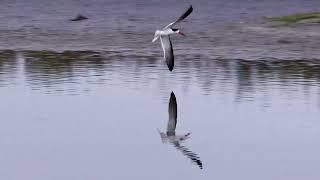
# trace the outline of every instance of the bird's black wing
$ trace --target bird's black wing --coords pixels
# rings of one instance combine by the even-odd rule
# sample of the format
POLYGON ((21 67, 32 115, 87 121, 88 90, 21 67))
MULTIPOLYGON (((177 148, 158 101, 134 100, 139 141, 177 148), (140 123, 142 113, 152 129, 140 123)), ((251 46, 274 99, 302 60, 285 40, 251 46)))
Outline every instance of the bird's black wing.
POLYGON ((169 70, 172 71, 174 66, 174 57, 172 44, 170 38, 170 36, 168 35, 162 35, 160 36, 161 44, 163 49, 164 55, 164 57, 168 66, 169 70))
POLYGON ((169 28, 174 25, 181 21, 191 14, 193 10, 193 8, 191 4, 190 6, 185 13, 180 16, 177 20, 169 24, 165 27, 162 29, 166 29, 169 28))
POLYGON ((172 91, 171 93, 169 103, 168 114, 169 112, 169 118, 167 126, 167 135, 170 136, 175 136, 175 132, 177 121, 177 104, 175 95, 172 91))
POLYGON ((182 145, 181 146, 179 142, 176 142, 172 143, 174 147, 178 150, 182 152, 182 154, 186 156, 187 157, 201 169, 203 169, 203 165, 202 161, 201 161, 199 156, 195 153, 191 151, 186 147, 182 145))

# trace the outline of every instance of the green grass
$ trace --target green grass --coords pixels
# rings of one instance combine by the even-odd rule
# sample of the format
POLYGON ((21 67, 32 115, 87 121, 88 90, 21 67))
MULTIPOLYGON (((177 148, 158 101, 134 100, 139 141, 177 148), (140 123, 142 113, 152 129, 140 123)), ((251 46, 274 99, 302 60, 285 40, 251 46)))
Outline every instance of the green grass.
POLYGON ((309 13, 299 13, 285 16, 273 17, 267 18, 273 21, 276 21, 285 23, 289 24, 296 23, 300 22, 304 20, 314 20, 318 22, 320 22, 320 12, 313 12, 309 13))

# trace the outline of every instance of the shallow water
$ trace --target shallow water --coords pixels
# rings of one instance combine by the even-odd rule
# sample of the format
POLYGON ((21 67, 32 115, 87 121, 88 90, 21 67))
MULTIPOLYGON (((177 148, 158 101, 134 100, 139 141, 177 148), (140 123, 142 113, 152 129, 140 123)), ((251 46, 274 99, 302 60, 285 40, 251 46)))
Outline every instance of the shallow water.
POLYGON ((283 15, 300 12, 320 11, 320 1, 316 0, 281 0, 258 1, 248 0, 231 0, 227 2, 220 0, 210 1, 206 0, 173 2, 160 0, 149 2, 139 0, 135 1, 124 0, 120 2, 114 0, 74 1, 57 0, 51 1, 29 0, 30 1, 19 0, 15 1, 0 1, 0 21, 5 22, 0 24, 0 49, 29 50, 49 50, 62 52, 66 50, 117 51, 124 55, 128 53, 136 55, 158 55, 162 53, 158 43, 151 43, 155 30, 161 28, 171 22, 187 8, 189 4, 193 4, 194 10, 191 16, 177 27, 188 36, 185 38, 173 36, 173 45, 177 53, 184 54, 192 54, 196 52, 216 58, 231 59, 249 59, 253 60, 274 58, 281 59, 319 59, 320 54, 317 49, 320 38, 320 28, 301 28, 297 30, 290 28, 272 28, 265 25, 264 17, 283 15), (77 16, 77 14, 82 14, 88 17, 88 20, 74 22, 69 20, 77 16), (290 43, 278 43, 287 41, 290 43))
POLYGON ((101 179, 150 178, 161 179, 169 177, 191 179, 197 178, 204 179, 218 178, 223 179, 299 179, 303 178, 316 179, 319 175, 317 168, 319 147, 320 81, 320 62, 307 60, 293 61, 281 60, 259 61, 212 59, 201 56, 179 56, 174 72, 169 72, 164 62, 149 56, 122 55, 112 52, 68 52, 58 53, 46 51, 2 51, 1 56, 0 92, 1 96, 0 111, 2 115, 0 130, 2 152, 0 165, 1 179, 101 179), (193 133, 183 145, 199 156, 203 166, 202 170, 180 151, 169 144, 163 144, 157 130, 165 131, 168 119, 168 104, 171 91, 177 96, 178 112, 177 134, 193 133))
POLYGON ((190 2, 171 3, 170 7, 157 1, 148 2, 136 1, 117 3, 110 1, 62 1, 46 2, 33 0, 28 2, 20 1, 0 1, 0 19, 7 19, 8 25, 0 24, 0 115, 0 179, 52 180, 87 179, 250 179, 319 179, 320 174, 318 170, 320 143, 320 62, 318 57, 317 34, 310 39, 304 34, 287 34, 287 29, 272 34, 275 30, 265 26, 257 17, 286 14, 295 12, 317 10, 320 1, 270 1, 266 2, 246 1, 198 1, 193 3, 196 10, 182 26, 188 36, 184 38, 173 37, 176 60, 173 72, 169 72, 163 59, 160 44, 151 42, 154 30, 176 15, 177 10, 190 2), (165 132, 167 127, 169 99, 172 91, 176 96, 178 116, 176 134, 182 135, 191 132, 190 138, 181 144, 182 148, 162 141, 158 131, 165 132), (69 22, 79 11, 90 18, 81 22, 69 22), (292 43, 281 44, 277 41, 290 36, 292 43), (169 12, 162 16, 157 15, 165 9, 169 12), (199 157, 192 160, 193 154, 199 157))

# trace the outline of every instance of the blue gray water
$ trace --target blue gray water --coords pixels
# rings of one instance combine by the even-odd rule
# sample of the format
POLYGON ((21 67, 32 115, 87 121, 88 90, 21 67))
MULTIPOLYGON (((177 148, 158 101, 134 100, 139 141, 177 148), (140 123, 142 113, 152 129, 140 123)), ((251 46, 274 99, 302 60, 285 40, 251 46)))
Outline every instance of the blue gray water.
POLYGON ((318 49, 320 37, 317 25, 298 27, 271 28, 264 20, 264 16, 282 15, 299 12, 320 10, 320 1, 285 0, 256 1, 232 0, 163 2, 159 1, 61 1, 0 1, 0 21, 6 23, 0 23, 0 150, 0 179, 11 180, 128 179, 253 179, 300 179, 317 180, 320 176, 318 169, 320 145, 320 58, 318 49), (195 10, 181 26, 187 37, 172 37, 177 62, 173 72, 169 72, 162 58, 162 52, 159 42, 151 44, 154 31, 179 15, 189 4, 193 4, 195 10), (158 130, 165 131, 167 126, 169 97, 172 90, 176 95, 178 111, 177 134, 191 133, 191 137, 182 144, 191 152, 197 154, 202 163, 203 170, 178 149, 170 144, 162 142, 158 130), (68 21, 78 14, 83 14, 90 19, 77 22, 68 21))

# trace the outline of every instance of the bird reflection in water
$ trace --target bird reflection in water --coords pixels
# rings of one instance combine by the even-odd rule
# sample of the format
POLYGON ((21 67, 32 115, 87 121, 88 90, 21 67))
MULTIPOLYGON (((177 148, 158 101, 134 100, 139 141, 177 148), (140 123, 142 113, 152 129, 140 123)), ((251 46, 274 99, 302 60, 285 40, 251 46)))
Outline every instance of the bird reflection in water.
POLYGON ((175 128, 176 130, 177 120, 177 103, 175 95, 172 91, 171 93, 169 103, 169 107, 168 111, 169 115, 169 118, 167 126, 167 131, 166 133, 162 132, 158 129, 162 142, 171 144, 179 151, 184 155, 190 159, 202 170, 203 166, 202 162, 197 154, 189 150, 188 148, 181 144, 189 138, 190 138, 191 133, 189 133, 182 135, 176 135, 175 128))

